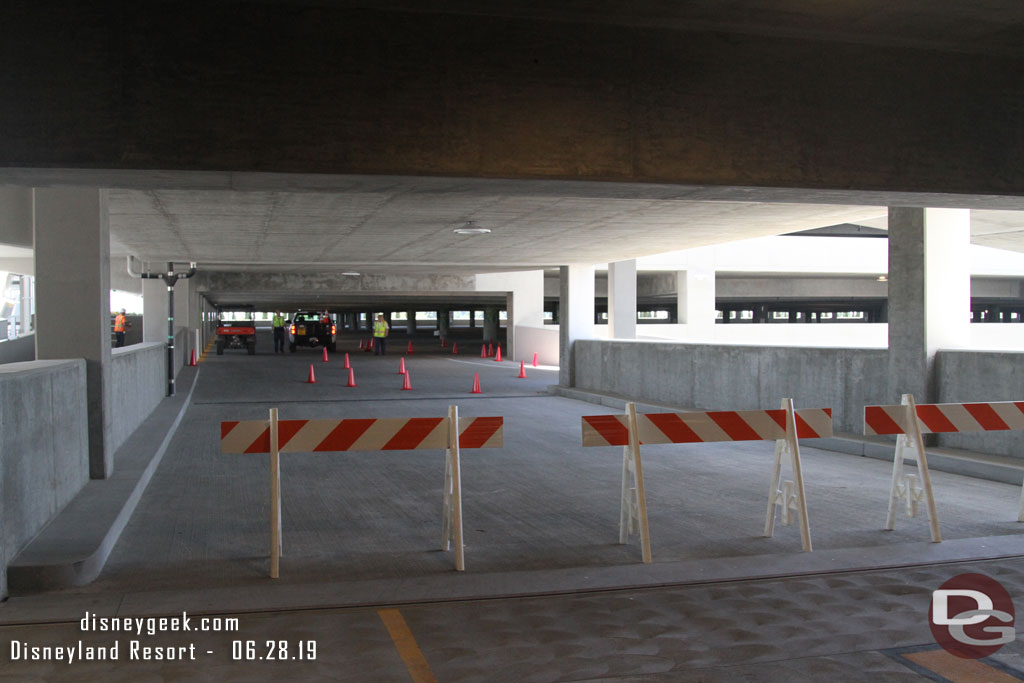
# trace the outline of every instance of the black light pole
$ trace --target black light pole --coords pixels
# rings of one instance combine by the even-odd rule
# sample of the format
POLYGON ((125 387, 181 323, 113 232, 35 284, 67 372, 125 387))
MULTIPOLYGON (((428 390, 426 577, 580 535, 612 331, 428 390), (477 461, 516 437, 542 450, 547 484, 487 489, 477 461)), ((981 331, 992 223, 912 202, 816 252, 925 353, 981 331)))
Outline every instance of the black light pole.
POLYGON ((196 274, 196 263, 191 263, 188 271, 181 273, 174 273, 174 262, 167 262, 167 273, 141 273, 141 277, 147 279, 163 279, 167 286, 168 296, 168 311, 167 374, 168 382, 167 397, 175 396, 174 357, 174 286, 178 279, 188 279, 196 274))

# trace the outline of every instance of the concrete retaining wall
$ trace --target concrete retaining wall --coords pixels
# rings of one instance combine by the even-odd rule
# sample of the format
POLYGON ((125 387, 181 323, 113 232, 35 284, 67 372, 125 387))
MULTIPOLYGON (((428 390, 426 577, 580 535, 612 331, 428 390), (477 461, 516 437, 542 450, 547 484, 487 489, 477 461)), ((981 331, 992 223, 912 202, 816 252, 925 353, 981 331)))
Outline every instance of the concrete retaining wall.
POLYGON ((76 359, 11 363, 0 366, 0 597, 7 594, 7 564, 82 488, 89 479, 86 383, 85 360, 76 359))
MULTIPOLYGON (((940 381, 938 402, 1024 401, 1024 352, 948 351, 943 351, 938 354, 936 362, 940 381)), ((942 446, 1016 457, 1024 457, 1024 432, 985 432, 961 435, 943 435, 938 438, 942 446)))
POLYGON ((859 349, 722 346, 676 343, 584 340, 576 342, 575 367, 577 388, 589 391, 618 394, 653 403, 708 409, 743 409, 776 408, 783 397, 793 397, 797 407, 833 407, 835 431, 859 433, 862 429, 863 406, 887 399, 887 350, 859 349))
POLYGON ((0 343, 0 364, 19 362, 35 361, 35 334, 30 334, 0 343))
POLYGON ((158 342, 150 342, 112 350, 111 381, 112 392, 111 399, 112 416, 110 437, 112 449, 116 451, 156 407, 166 394, 166 345, 158 342))

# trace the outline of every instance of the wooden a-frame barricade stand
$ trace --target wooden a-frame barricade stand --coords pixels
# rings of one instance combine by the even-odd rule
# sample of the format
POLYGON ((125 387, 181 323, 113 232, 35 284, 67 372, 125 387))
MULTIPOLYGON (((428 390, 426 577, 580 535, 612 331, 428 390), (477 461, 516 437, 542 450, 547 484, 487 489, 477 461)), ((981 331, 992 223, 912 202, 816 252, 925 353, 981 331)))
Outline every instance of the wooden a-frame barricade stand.
POLYGON ((637 414, 635 403, 626 403, 624 415, 594 415, 581 417, 582 446, 624 446, 623 455, 619 544, 626 544, 633 535, 638 536, 644 564, 652 561, 640 444, 690 443, 753 440, 776 440, 775 459, 772 471, 764 535, 773 537, 776 507, 782 507, 782 521, 788 525, 794 522, 794 512, 799 523, 803 551, 812 549, 798 438, 819 438, 832 436, 831 409, 794 410, 792 399, 784 399, 780 410, 721 411, 637 414), (780 483, 783 458, 788 454, 794 480, 780 483))
MULTIPOLYGON (((922 435, 932 433, 948 433, 1019 430, 1024 429, 1024 402, 1007 401, 970 403, 916 404, 913 394, 904 394, 899 405, 866 406, 864 414, 864 435, 897 435, 888 503, 886 530, 893 530, 895 522, 896 510, 902 503, 909 517, 915 517, 923 500, 927 511, 932 541, 938 543, 942 540, 933 490, 922 435), (917 465, 918 475, 905 472, 905 458, 908 451, 913 452, 917 465)), ((1024 522, 1024 485, 1022 489, 1018 512, 1018 522, 1024 522)))
POLYGON ((269 453, 270 475, 270 576, 278 579, 280 560, 283 550, 281 515, 280 460, 281 453, 445 449, 445 479, 443 492, 442 551, 454 550, 455 570, 465 570, 462 516, 460 451, 466 448, 494 448, 503 446, 503 417, 459 418, 457 406, 452 405, 444 418, 404 418, 305 420, 279 420, 277 408, 270 409, 268 421, 221 422, 221 453, 269 453))

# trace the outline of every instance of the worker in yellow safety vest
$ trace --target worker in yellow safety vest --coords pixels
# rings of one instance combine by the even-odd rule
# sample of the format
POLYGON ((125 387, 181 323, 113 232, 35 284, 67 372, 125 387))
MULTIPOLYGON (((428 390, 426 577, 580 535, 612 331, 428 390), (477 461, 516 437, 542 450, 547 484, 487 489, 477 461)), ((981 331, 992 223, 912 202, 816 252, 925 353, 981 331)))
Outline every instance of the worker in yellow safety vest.
POLYGON ((115 343, 115 347, 119 348, 125 346, 125 334, 126 330, 129 325, 126 319, 126 309, 122 309, 115 317, 114 323, 115 343))
POLYGON ((274 347, 274 353, 284 353, 285 343, 285 320, 279 309, 274 314, 272 320, 274 347))
POLYGON ((374 324, 374 355, 386 355, 386 337, 390 329, 388 324, 385 320, 383 314, 378 314, 377 318, 374 324))

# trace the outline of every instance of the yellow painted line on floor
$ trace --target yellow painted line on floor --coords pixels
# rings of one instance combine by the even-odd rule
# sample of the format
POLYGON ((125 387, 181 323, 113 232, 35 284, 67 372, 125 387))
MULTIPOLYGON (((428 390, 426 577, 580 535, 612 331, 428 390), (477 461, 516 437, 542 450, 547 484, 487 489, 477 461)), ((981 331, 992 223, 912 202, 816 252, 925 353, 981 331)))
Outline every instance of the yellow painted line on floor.
POLYGON ((215 340, 211 339, 205 347, 197 361, 198 363, 202 363, 205 359, 210 350, 215 346, 215 340))
POLYGON ((437 681, 405 620, 398 609, 378 609, 378 614, 388 631, 401 658, 405 664, 413 683, 436 683, 437 681))
POLYGON ((980 681, 991 683, 1009 683, 1021 680, 1005 672, 995 668, 980 660, 960 658, 942 649, 902 654, 904 658, 955 683, 974 683, 980 681))

